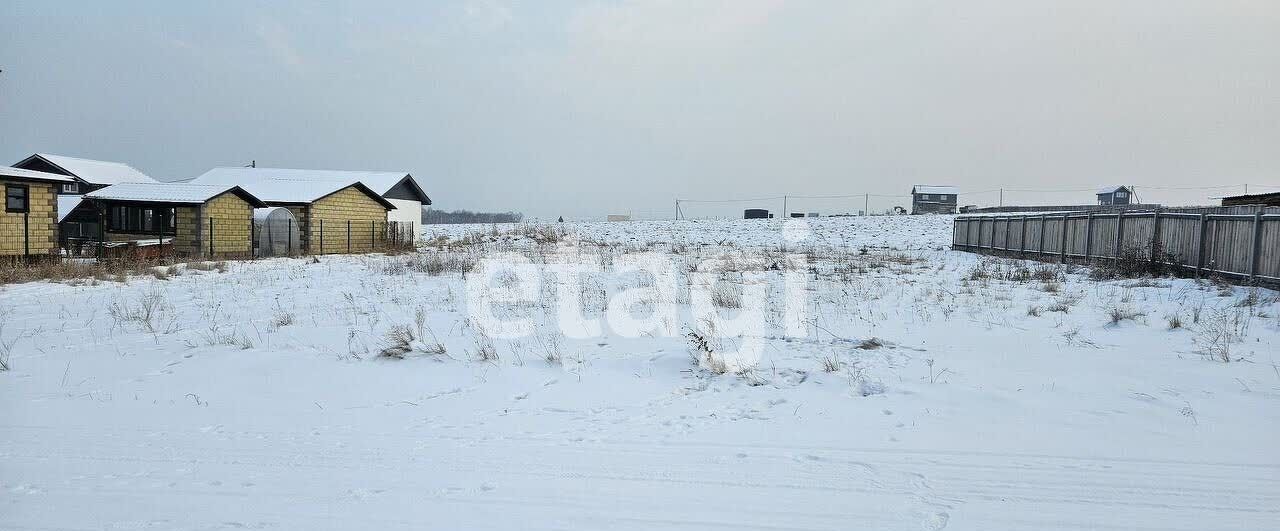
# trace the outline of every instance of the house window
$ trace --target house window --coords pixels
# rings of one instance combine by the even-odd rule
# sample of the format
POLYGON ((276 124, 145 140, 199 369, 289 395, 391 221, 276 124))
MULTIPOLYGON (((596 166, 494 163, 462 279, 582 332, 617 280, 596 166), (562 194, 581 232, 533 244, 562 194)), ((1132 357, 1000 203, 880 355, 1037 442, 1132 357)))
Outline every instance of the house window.
POLYGON ((108 220, 108 228, 113 231, 124 232, 132 232, 148 234, 161 233, 171 234, 175 233, 174 214, 174 208, 150 208, 130 206, 115 206, 110 209, 108 220))
POLYGON ((926 201, 931 199, 930 194, 922 194, 922 200, 924 200, 926 201))
POLYGON ((8 184, 5 186, 6 212, 15 213, 20 213, 27 212, 29 208, 28 186, 24 185, 8 184))
POLYGON ((64 183, 62 186, 62 193, 71 194, 78 193, 78 183, 64 183))
POLYGON ((1117 199, 1123 199, 1127 198, 1127 193, 1128 192, 1120 190, 1122 191, 1116 191, 1113 196, 1117 199))

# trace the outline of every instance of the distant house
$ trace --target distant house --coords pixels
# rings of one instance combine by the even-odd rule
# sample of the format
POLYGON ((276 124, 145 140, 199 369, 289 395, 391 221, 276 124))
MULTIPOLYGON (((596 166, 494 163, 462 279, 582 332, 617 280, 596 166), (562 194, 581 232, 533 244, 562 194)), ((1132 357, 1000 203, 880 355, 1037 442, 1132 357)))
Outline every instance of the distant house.
POLYGON ((955 214, 957 205, 958 189, 952 186, 915 185, 912 190, 912 207, 911 214, 955 214))
POLYGON ((212 169, 190 182, 206 184, 236 184, 252 191, 255 183, 270 182, 300 188, 316 185, 321 187, 358 182, 374 192, 394 207, 385 214, 384 220, 396 222, 403 230, 403 236, 410 241, 416 240, 419 233, 422 217, 422 207, 431 205, 432 201, 416 178, 406 172, 349 171, 291 169, 253 167, 223 167, 212 169))
MULTIPOLYGON (((182 256, 199 256, 209 258, 237 258, 250 256, 252 252, 252 226, 254 209, 269 206, 261 200, 238 186, 206 185, 183 183, 120 183, 86 193, 77 208, 99 219, 99 239, 105 242, 130 242, 144 246, 150 241, 167 244, 175 254, 182 256)), ((163 252, 163 246, 158 246, 156 252, 163 252)))
POLYGON ((1097 200, 1099 205, 1128 205, 1134 203, 1133 190, 1131 187, 1122 185, 1103 187, 1097 191, 1097 200))
POLYGON ((363 172, 312 172, 305 170, 273 170, 265 168, 216 168, 192 180, 193 184, 235 185, 244 189, 270 206, 288 208, 298 222, 302 252, 310 254, 327 254, 353 252, 370 252, 391 237, 388 231, 389 212, 397 209, 396 205, 355 176, 363 172), (335 178, 334 173, 351 174, 345 179, 335 178))
POLYGON ((41 153, 36 153, 14 164, 14 167, 68 176, 71 180, 60 185, 58 191, 58 212, 59 238, 62 243, 79 238, 96 238, 98 231, 98 219, 91 209, 76 209, 82 195, 111 185, 125 183, 155 183, 159 182, 128 164, 41 153))
POLYGON ((1221 202, 1222 206, 1252 206, 1256 205, 1269 206, 1276 206, 1280 207, 1280 192, 1272 192, 1274 193, 1250 194, 1224 197, 1221 202))
POLYGON ((71 177, 74 181, 60 185, 59 193, 74 195, 84 194, 110 185, 124 183, 154 183, 159 182, 125 163, 94 160, 58 155, 36 153, 16 163, 13 167, 67 176, 71 177))
POLYGON ((57 251, 57 192, 63 185, 76 182, 68 176, 10 167, 0 169, 0 186, 3 190, 5 199, 4 211, 0 215, 0 256, 16 256, 49 255, 57 251))

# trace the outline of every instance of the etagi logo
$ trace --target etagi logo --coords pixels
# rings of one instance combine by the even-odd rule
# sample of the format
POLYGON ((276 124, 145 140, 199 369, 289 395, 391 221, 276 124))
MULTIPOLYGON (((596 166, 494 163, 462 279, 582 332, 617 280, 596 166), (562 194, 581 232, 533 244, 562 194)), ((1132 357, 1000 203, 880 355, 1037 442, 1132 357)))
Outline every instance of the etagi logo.
MULTIPOLYGON (((482 259, 466 280, 466 300, 470 326, 493 339, 521 339, 536 334, 539 315, 545 321, 554 315, 555 326, 564 337, 575 339, 601 338, 609 332, 625 338, 689 336, 701 363, 718 372, 735 372, 757 366, 767 337, 803 338, 808 334, 807 317, 809 285, 807 256, 791 252, 765 268, 743 271, 739 260, 718 257, 696 259, 678 254, 655 252, 628 253, 606 260, 592 248, 562 242, 551 252, 537 254, 537 263, 528 255, 509 251, 482 259), (601 311, 587 312, 582 295, 588 278, 595 280, 592 285, 616 286, 601 311), (732 285, 726 285, 724 277, 733 277, 732 285), (726 289, 732 290, 733 297, 725 297, 726 289)), ((808 241, 811 231, 806 221, 787 220, 780 231, 784 249, 808 241)))

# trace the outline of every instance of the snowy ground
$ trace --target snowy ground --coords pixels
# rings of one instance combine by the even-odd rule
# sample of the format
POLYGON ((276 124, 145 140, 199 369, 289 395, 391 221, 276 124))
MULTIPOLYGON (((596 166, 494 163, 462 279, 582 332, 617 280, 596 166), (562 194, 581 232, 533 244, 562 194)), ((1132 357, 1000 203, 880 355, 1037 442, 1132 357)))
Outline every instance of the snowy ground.
MULTIPOLYGON (((0 529, 517 529, 1275 529, 1280 521, 1280 306, 1276 292, 1177 279, 1094 281, 1076 271, 947 251, 952 222, 946 217, 880 217, 808 220, 806 226, 770 221, 601 223, 544 227, 427 227, 443 248, 420 255, 332 257, 231 263, 225 272, 192 268, 119 282, 34 283, 0 287, 1 343, 9 345, 12 370, 0 373, 0 529), (516 339, 487 338, 469 315, 468 286, 460 272, 431 270, 437 259, 462 263, 511 251, 538 265, 570 256, 601 267, 573 291, 585 317, 603 322, 600 336, 568 337, 554 325, 558 281, 546 275, 533 300, 501 304, 499 314, 532 317, 534 334, 516 339), (698 329, 689 282, 706 257, 730 264, 713 288, 730 306, 756 287, 768 293, 759 357, 721 371, 687 334, 698 329), (659 301, 679 308, 674 333, 623 334, 613 328, 605 305, 612 296, 656 282, 616 270, 642 251, 655 251, 676 263, 677 293, 659 301), (803 333, 786 333, 782 303, 787 265, 797 261, 805 292, 803 333), (379 356, 396 329, 414 335, 403 360, 379 356)), ((747 341, 711 339, 712 358, 747 341)), ((519 291, 500 276, 493 293, 519 291)))

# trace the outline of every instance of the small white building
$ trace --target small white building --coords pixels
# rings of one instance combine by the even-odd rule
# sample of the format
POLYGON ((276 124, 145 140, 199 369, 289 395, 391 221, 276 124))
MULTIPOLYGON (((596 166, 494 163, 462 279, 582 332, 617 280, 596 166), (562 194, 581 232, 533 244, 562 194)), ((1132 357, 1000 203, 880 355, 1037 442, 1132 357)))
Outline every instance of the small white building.
POLYGON ((422 207, 433 204, 424 189, 411 174, 404 172, 348 171, 269 168, 256 167, 222 167, 212 169, 190 182, 202 184, 234 184, 252 190, 255 183, 271 182, 276 186, 291 186, 306 188, 314 185, 359 182, 396 207, 387 213, 387 220, 407 224, 411 229, 406 236, 416 241, 421 230, 422 207))

